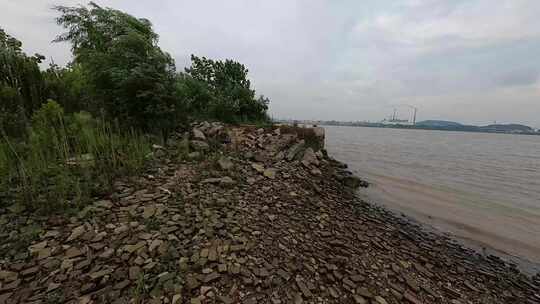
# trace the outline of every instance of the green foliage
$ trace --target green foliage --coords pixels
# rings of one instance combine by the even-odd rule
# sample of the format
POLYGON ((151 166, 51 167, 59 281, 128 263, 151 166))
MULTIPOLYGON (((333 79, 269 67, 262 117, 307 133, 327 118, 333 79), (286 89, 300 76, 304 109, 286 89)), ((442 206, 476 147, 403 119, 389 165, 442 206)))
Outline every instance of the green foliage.
POLYGON ((11 136, 20 136, 24 134, 27 123, 26 113, 24 107, 24 101, 20 93, 14 88, 0 85, 0 127, 5 132, 11 136))
MULTIPOLYGON (((166 139, 168 132, 181 125, 185 125, 189 118, 219 120, 232 123, 252 122, 265 123, 269 121, 267 114, 269 100, 263 96, 257 98, 248 76, 248 68, 232 59, 223 61, 192 56, 192 65, 182 73, 176 73, 174 62, 170 55, 159 48, 158 38, 149 20, 136 18, 128 14, 90 2, 88 6, 67 7, 58 5, 55 9, 61 14, 56 20, 66 31, 54 41, 71 43, 74 60, 64 68, 52 63, 47 70, 41 72, 39 65, 45 57, 40 55, 28 56, 23 52, 21 42, 0 29, 0 203, 18 201, 22 207, 34 210, 55 211, 70 207, 81 207, 93 196, 107 189, 118 176, 134 174, 143 168, 150 151, 149 138, 138 133, 162 133, 166 139)), ((178 156, 185 158, 189 151, 189 143, 183 142, 178 156)), ((209 141, 212 146, 220 144, 209 141)))
POLYGON ((170 55, 158 47, 158 35, 153 31, 151 21, 137 18, 123 12, 109 8, 104 8, 92 2, 87 6, 58 6, 54 9, 61 14, 56 20, 66 31, 57 37, 54 41, 71 43, 74 59, 66 68, 53 64, 45 71, 41 72, 38 65, 44 58, 41 54, 30 57, 22 52, 22 43, 0 29, 0 124, 8 136, 26 137, 30 118, 46 99, 56 100, 68 114, 86 110, 96 116, 104 115, 107 120, 119 120, 123 129, 134 129, 166 134, 175 128, 186 123, 189 117, 197 119, 214 119, 232 123, 268 121, 267 112, 269 100, 261 96, 257 99, 248 76, 248 69, 242 64, 232 60, 214 60, 192 55, 192 65, 182 73, 176 73, 174 62, 170 55))
POLYGON ((255 92, 251 87, 251 83, 248 77, 248 69, 243 65, 232 60, 217 61, 203 57, 201 58, 191 55, 192 66, 185 69, 186 74, 181 74, 178 78, 180 85, 183 89, 186 103, 191 112, 204 116, 228 122, 261 121, 268 120, 266 112, 268 108, 269 99, 260 96, 257 100, 255 97, 255 92))
POLYGON ((45 83, 45 88, 48 98, 55 100, 64 108, 67 113, 72 113, 84 110, 98 113, 99 109, 96 104, 92 101, 89 84, 88 84, 83 72, 81 65, 75 64, 70 64, 66 67, 61 67, 55 64, 51 64, 47 70, 43 72, 45 83))
POLYGON ((136 18, 123 12, 109 8, 103 8, 92 2, 87 7, 83 6, 75 7, 57 6, 56 10, 61 13, 56 22, 68 31, 57 37, 56 41, 71 41, 75 64, 81 65, 84 76, 88 82, 98 107, 105 109, 107 116, 117 118, 126 126, 132 126, 147 130, 172 129, 177 113, 175 91, 175 69, 174 62, 170 55, 157 47, 158 36, 153 30, 150 21, 136 18))
POLYGON ((123 133, 103 120, 96 120, 84 112, 71 115, 65 115, 62 108, 55 101, 49 101, 33 115, 29 139, 24 143, 14 142, 4 135, 0 148, 0 168, 3 182, 2 192, 14 189, 15 194, 10 199, 17 201, 27 208, 45 211, 57 211, 67 207, 80 207, 94 195, 109 188, 115 178, 122 175, 136 174, 143 167, 150 150, 148 141, 134 132, 123 133))
POLYGON ((13 136, 19 136, 23 135, 25 128, 26 118, 31 116, 32 112, 39 107, 43 99, 44 91, 44 82, 38 64, 45 58, 37 54, 31 57, 22 52, 22 43, 15 38, 7 34, 4 30, 0 28, 0 128, 3 128, 5 132, 13 136))

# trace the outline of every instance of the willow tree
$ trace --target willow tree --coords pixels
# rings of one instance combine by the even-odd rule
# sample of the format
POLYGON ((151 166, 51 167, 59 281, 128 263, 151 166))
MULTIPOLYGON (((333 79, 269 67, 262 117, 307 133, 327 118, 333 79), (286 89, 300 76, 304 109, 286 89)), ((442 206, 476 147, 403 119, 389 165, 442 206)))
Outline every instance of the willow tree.
POLYGON ((81 66, 86 80, 90 86, 97 106, 103 109, 112 118, 118 118, 121 123, 146 129, 162 128, 170 128, 174 122, 175 115, 178 110, 174 93, 175 87, 175 69, 174 62, 170 55, 158 47, 158 36, 153 30, 151 22, 146 19, 137 18, 118 10, 102 7, 90 1, 88 6, 73 7, 61 6, 54 7, 61 15, 55 21, 67 30, 54 40, 58 42, 65 41, 71 43, 74 59, 74 63, 81 66))

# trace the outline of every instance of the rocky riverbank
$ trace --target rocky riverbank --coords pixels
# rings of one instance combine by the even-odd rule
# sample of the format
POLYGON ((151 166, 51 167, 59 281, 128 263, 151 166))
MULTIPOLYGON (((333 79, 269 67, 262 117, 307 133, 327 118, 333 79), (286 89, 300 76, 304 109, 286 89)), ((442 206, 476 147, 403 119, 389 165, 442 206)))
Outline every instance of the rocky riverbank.
POLYGON ((218 124, 203 123, 195 126, 189 134, 180 135, 165 147, 154 146, 154 162, 145 175, 116 183, 114 192, 76 214, 43 218, 15 213, 8 208, 0 211, 1 256, 0 261, 0 303, 324 303, 463 303, 540 303, 540 277, 528 278, 511 265, 493 256, 484 257, 442 236, 424 231, 419 227, 384 210, 358 200, 354 194, 354 187, 367 185, 346 171, 343 165, 329 158, 320 147, 321 134, 317 131, 296 130, 288 127, 261 129, 250 127, 229 127, 218 124), (23 241, 31 237, 29 245, 23 241))

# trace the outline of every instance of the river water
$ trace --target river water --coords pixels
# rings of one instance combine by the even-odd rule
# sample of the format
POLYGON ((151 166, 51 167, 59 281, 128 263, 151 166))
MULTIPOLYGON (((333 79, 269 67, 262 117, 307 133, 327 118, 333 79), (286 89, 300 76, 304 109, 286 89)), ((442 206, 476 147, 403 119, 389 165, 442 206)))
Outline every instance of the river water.
POLYGON ((360 195, 365 199, 412 218, 454 236, 467 244, 490 253, 502 254, 531 271, 538 271, 540 263, 540 136, 437 131, 378 128, 326 126, 326 146, 331 156, 348 164, 353 172, 372 183, 369 188, 360 190, 360 195))

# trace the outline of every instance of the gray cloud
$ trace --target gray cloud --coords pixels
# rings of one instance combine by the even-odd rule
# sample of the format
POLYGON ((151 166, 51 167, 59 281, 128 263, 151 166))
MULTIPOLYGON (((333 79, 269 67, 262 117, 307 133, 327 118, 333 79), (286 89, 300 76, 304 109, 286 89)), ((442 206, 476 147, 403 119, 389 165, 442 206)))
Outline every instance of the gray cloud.
MULTIPOLYGON (((414 104, 420 108, 419 117, 423 119, 437 118, 458 120, 467 123, 488 123, 494 120, 519 122, 540 126, 536 113, 540 113, 540 86, 538 76, 540 66, 540 2, 533 0, 386 0, 355 1, 305 0, 294 1, 286 0, 264 1, 239 0, 219 1, 159 1, 97 0, 99 4, 124 10, 134 15, 150 19, 161 37, 160 45, 175 57, 179 69, 188 64, 191 53, 217 58, 233 58, 247 65, 257 90, 271 98, 271 112, 276 117, 315 119, 379 120, 386 116, 396 104, 414 104)), ((23 41, 28 52, 40 52, 63 64, 70 60, 69 45, 49 43, 62 30, 53 23, 55 14, 50 8, 55 3, 73 5, 81 2, 72 0, 46 1, 24 0, 0 0, 0 25, 23 41)))
POLYGON ((515 70, 502 75, 495 80, 497 84, 504 86, 514 86, 533 85, 538 81, 539 77, 539 71, 536 69, 527 68, 523 69, 515 70))

